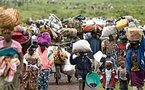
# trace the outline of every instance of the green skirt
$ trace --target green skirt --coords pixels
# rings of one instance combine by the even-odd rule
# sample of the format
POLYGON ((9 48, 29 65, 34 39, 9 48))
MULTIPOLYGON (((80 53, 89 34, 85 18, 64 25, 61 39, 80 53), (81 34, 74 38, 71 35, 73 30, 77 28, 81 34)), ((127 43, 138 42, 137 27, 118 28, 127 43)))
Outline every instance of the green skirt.
POLYGON ((16 72, 14 78, 12 82, 6 82, 4 79, 6 78, 0 77, 0 90, 18 90, 20 82, 19 76, 20 74, 20 70, 16 70, 18 71, 16 72))

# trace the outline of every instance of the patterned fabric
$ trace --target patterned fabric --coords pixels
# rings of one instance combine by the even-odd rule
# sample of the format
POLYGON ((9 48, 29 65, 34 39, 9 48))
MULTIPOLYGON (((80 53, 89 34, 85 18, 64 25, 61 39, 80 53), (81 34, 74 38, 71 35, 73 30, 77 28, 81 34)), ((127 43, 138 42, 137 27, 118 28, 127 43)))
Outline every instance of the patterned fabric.
MULTIPOLYGON (((19 85, 20 83, 20 79, 18 78, 20 74, 20 65, 19 67, 18 65, 17 70, 15 74, 14 78, 12 82, 6 82, 4 79, 6 78, 0 77, 0 90, 18 90, 19 85)), ((20 45, 21 44, 16 41, 12 40, 12 42, 11 46, 8 46, 16 49, 18 53, 21 53, 22 51, 22 46, 20 45)), ((5 41, 0 41, 0 48, 1 48, 5 47, 3 43, 5 41)))
POLYGON ((43 32, 45 33, 42 33, 37 36, 38 44, 41 45, 47 45, 51 43, 51 37, 49 33, 47 32, 43 32))
POLYGON ((48 81, 49 77, 48 79, 50 73, 49 69, 47 70, 42 70, 39 74, 37 80, 38 86, 38 90, 48 90, 48 81))
POLYGON ((127 73, 125 68, 121 68, 121 66, 119 70, 118 69, 119 75, 119 79, 124 80, 128 81, 127 80, 127 73))
POLYGON ((103 49, 103 53, 107 55, 110 54, 114 61, 113 60, 114 66, 115 70, 116 69, 118 65, 117 58, 117 45, 115 41, 104 40, 102 43, 103 44, 102 49, 103 49))
POLYGON ((37 81, 38 71, 38 67, 37 66, 39 61, 39 57, 37 53, 35 52, 34 51, 33 55, 31 55, 28 53, 25 54, 24 57, 28 63, 27 62, 26 68, 26 72, 23 78, 23 82, 22 82, 24 86, 25 90, 37 90, 37 81))
POLYGON ((38 71, 36 70, 34 70, 30 68, 30 70, 26 72, 24 76, 23 80, 22 84, 23 83, 25 90, 37 90, 37 79, 38 71))
POLYGON ((131 71, 140 71, 140 68, 138 63, 136 59, 138 58, 136 58, 137 52, 133 52, 132 57, 132 66, 131 71))

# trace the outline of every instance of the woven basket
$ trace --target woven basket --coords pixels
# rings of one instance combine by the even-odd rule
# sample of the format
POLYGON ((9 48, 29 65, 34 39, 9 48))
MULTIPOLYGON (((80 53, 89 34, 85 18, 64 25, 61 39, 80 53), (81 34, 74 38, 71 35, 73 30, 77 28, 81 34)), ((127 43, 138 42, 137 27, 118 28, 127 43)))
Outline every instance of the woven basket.
POLYGON ((126 31, 127 38, 128 40, 133 41, 139 40, 139 42, 142 38, 143 34, 142 30, 141 30, 137 28, 128 28, 127 33, 126 31))
POLYGON ((12 27, 17 26, 20 22, 20 16, 18 11, 17 10, 12 8, 10 8, 3 10, 4 9, 0 9, 1 13, 0 11, 0 26, 1 28, 12 27))

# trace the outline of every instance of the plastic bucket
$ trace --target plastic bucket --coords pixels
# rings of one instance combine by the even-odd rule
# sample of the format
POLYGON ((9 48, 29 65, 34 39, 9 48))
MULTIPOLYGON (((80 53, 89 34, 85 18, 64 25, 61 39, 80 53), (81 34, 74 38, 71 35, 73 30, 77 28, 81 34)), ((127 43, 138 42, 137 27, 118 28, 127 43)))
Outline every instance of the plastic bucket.
POLYGON ((86 83, 90 88, 94 88, 99 87, 100 83, 101 85, 100 78, 100 77, 96 72, 92 71, 93 72, 89 72, 86 77, 86 83))

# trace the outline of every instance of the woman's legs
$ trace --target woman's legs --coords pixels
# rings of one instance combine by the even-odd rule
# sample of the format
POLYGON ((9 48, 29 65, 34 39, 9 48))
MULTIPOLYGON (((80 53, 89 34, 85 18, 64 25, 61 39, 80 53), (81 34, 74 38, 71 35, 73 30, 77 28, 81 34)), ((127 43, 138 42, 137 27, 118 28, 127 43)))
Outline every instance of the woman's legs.
POLYGON ((38 90, 48 90, 48 80, 49 74, 49 70, 42 70, 39 75, 38 78, 38 90))

